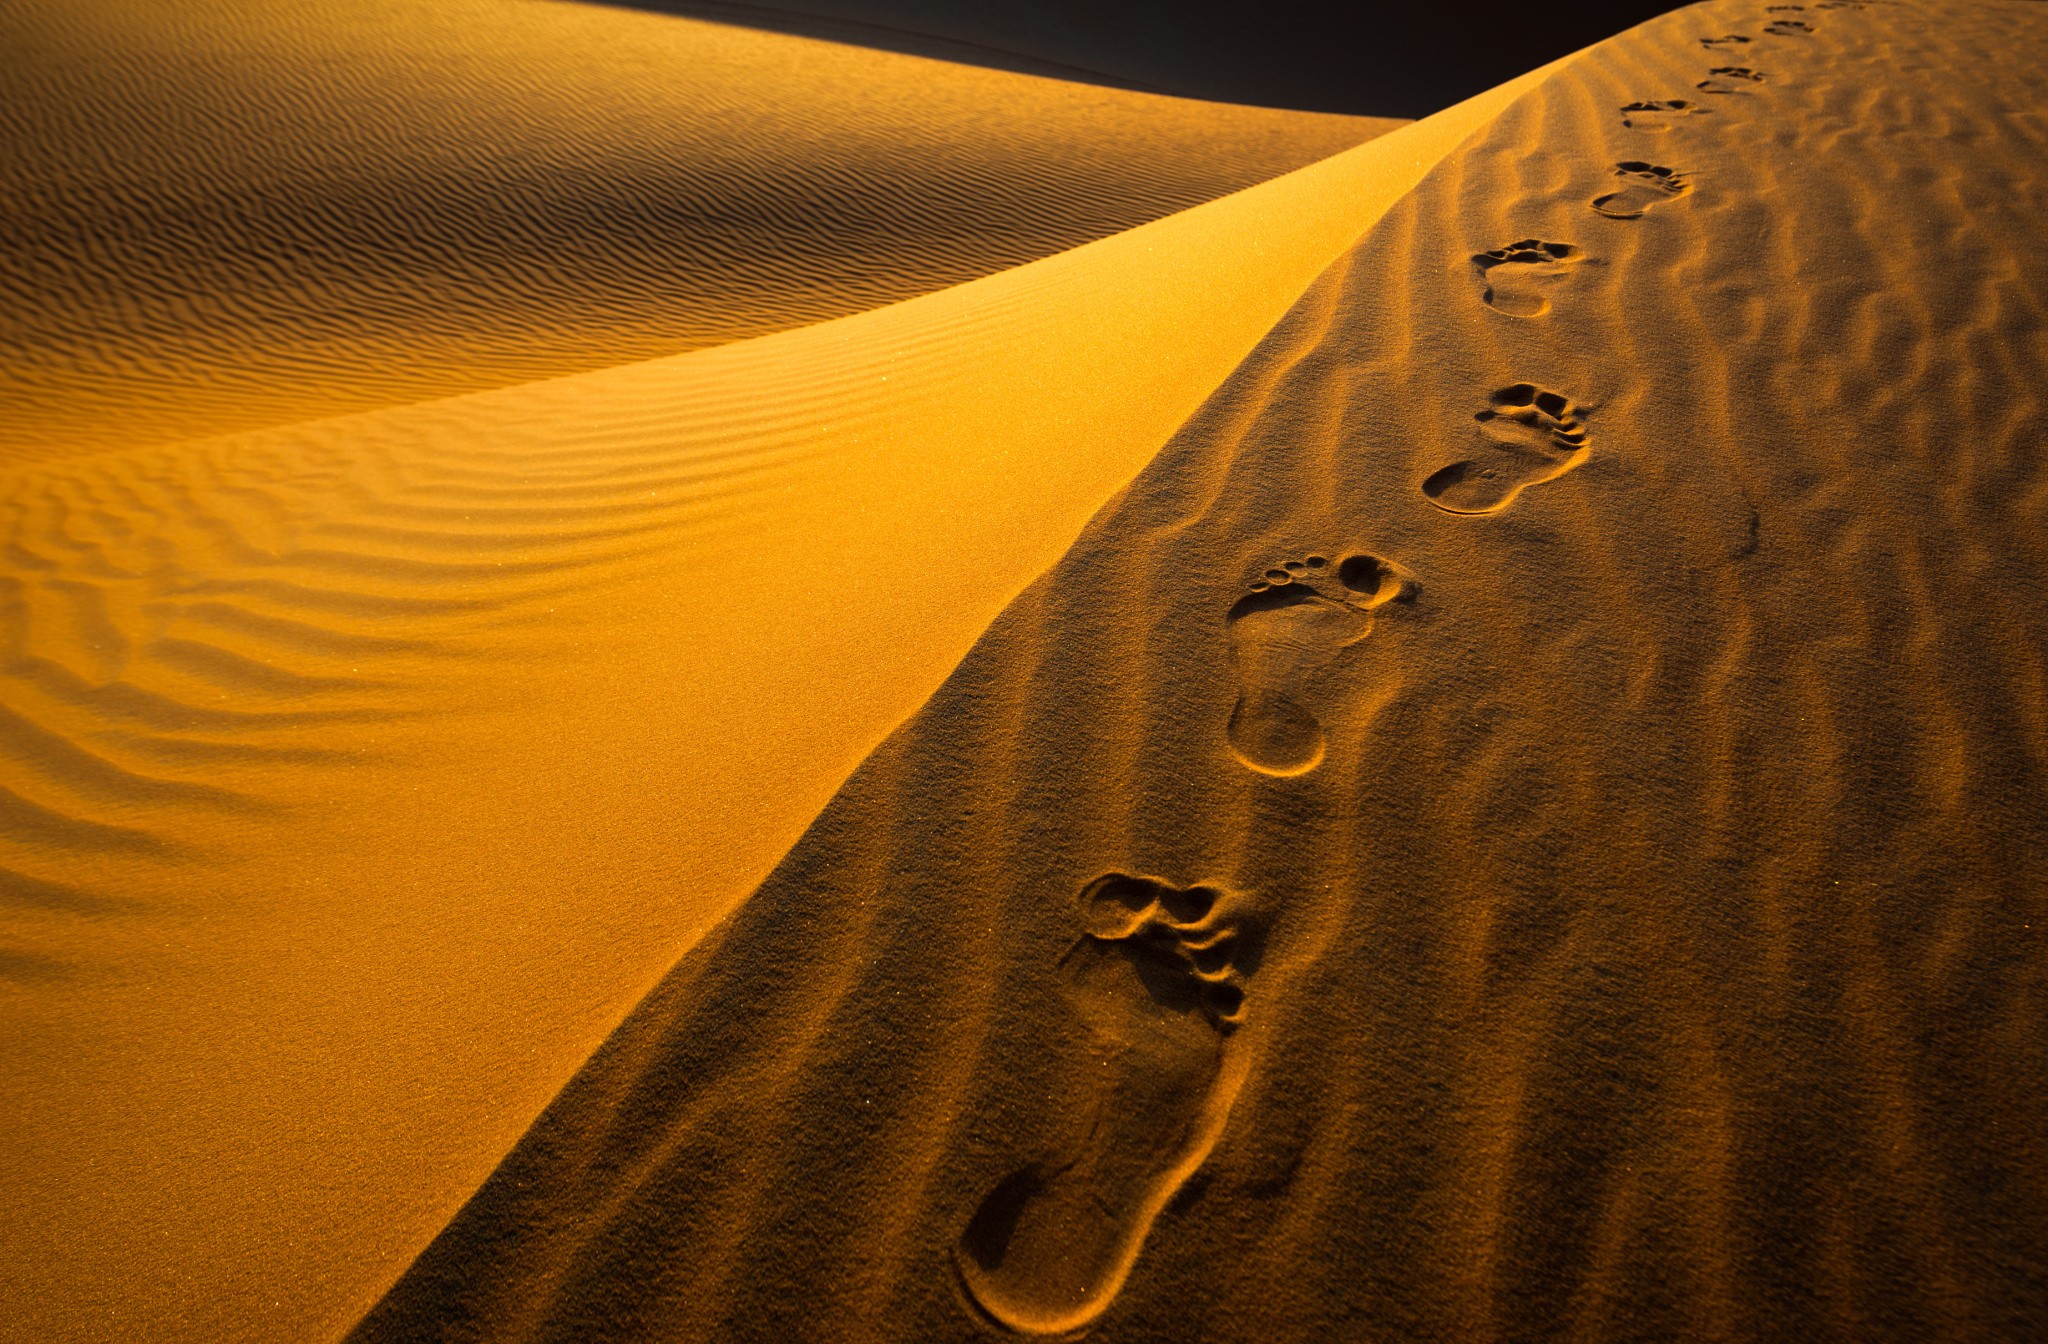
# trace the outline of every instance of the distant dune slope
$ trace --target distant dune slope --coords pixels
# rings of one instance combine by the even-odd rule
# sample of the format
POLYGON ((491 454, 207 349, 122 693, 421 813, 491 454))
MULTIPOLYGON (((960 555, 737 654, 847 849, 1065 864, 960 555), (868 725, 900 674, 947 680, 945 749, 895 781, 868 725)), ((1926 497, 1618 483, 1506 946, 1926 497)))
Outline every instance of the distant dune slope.
POLYGON ((763 879, 859 762, 932 693, 1003 607, 1065 551, 1094 511, 1140 470, 1324 269, 1441 156, 1514 97, 1511 87, 1293 174, 1054 257, 867 314, 658 361, 312 424, 0 471, 0 1087, 0 1337, 51 1341, 318 1339, 347 1329, 437 1232, 575 1070, 684 949, 763 879))
POLYGON ((646 359, 843 316, 1058 252, 1323 159, 1398 122, 1224 106, 1093 87, 698 21, 553 0, 324 0, 284 5, 252 0, 16 0, 0 19, 0 461, 237 431, 646 359))
POLYGON ((2048 724, 2047 196, 2038 73, 2048 66, 2048 8, 2033 4, 1714 1, 1657 20, 1579 57, 1444 162, 1316 287, 1062 561, 1004 614, 931 702, 864 765, 768 882, 645 1001, 354 1337, 358 1340, 970 1340, 1009 1330, 1107 1340, 2026 1340, 2048 1325, 2048 724))

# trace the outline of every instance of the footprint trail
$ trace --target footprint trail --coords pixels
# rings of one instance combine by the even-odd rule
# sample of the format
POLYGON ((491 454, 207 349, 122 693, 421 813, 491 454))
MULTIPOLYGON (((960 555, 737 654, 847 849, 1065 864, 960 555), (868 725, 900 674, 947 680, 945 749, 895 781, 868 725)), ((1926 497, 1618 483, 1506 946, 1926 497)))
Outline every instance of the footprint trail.
POLYGON ((1076 1151, 1016 1170, 985 1197, 955 1245, 955 1265, 968 1296, 993 1322, 1021 1334, 1064 1335, 1084 1329, 1102 1314, 1126 1282, 1157 1216, 1209 1155, 1222 1131, 1244 1076, 1242 1053, 1231 1045, 1246 1005, 1243 977, 1256 967, 1257 941, 1232 913, 1233 898, 1213 886, 1178 887, 1155 878, 1111 872, 1090 883, 1079 896, 1085 934, 1061 960, 1066 995, 1087 1027, 1096 1059, 1087 1076, 1096 1081, 1092 1123, 1076 1151))

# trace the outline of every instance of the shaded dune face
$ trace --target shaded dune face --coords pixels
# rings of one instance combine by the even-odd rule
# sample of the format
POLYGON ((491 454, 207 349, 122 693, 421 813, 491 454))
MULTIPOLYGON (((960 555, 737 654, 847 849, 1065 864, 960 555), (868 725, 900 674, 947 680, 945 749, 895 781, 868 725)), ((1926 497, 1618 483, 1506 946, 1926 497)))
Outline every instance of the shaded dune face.
POLYGON ((0 14, 0 182, 8 202, 0 214, 0 462, 199 437, 502 386, 694 349, 863 311, 1070 248, 1321 160, 1399 122, 1228 106, 1105 89, 614 7, 522 0, 276 5, 234 0, 139 6, 120 0, 25 0, 0 14))
POLYGON ((2048 1318, 2044 953, 2048 464, 2041 455, 2044 178, 2035 73, 2048 57, 2048 12, 2023 4, 1817 6, 1781 38, 1762 4, 1718 2, 1673 13, 1585 54, 1451 157, 1335 267, 1055 568, 1007 610, 935 698, 863 766, 758 894, 647 998, 354 1338, 963 1340, 1092 1328, 1101 1339, 2015 1339, 2048 1318), (1250 610, 1318 614, 1286 647, 1337 651, 1271 662, 1315 715, 1321 751, 1299 770, 1257 769, 1230 730, 1249 683, 1235 634, 1251 584, 1276 569, 1315 594, 1250 610), (1165 901, 1201 888, 1263 939, 1227 1038, 1194 1003, 1144 988, 1207 913, 1165 901), (1600 259, 1546 282, 1539 315, 1486 303, 1471 261, 1510 238, 1556 242, 1600 259), (1658 130, 1623 125, 1614 108, 1690 90, 1734 48, 1770 81, 1658 130), (1447 466, 1491 457, 1573 463, 1464 511, 1426 489, 1447 466), (1325 562, 1360 554, 1400 568, 1414 596, 1357 613, 1325 562), (1680 174, 1647 211, 1595 209, 1630 162, 1680 174), (1113 1271, 1118 1234, 1143 1240, 1126 1273, 1040 1265, 1052 1223, 1113 1271), (1089 895, 1140 875, 1159 894, 1120 926, 1089 895), (1185 1119, 1225 1090, 1230 1102, 1211 1139, 1185 1119), (1069 1187, 1094 1171, 1093 1216, 1069 1187))

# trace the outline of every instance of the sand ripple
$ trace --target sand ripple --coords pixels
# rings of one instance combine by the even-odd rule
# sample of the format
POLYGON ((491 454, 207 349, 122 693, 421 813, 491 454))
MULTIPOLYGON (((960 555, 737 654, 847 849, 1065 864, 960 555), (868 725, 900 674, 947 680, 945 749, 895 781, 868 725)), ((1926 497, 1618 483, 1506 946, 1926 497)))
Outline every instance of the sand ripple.
POLYGON ((2040 431, 2048 364, 2038 72, 2048 60, 2048 17, 2037 5, 1711 2, 1664 17, 1584 55, 1449 159, 1318 286, 1054 570, 1009 609, 926 708, 866 764, 758 894, 645 1001, 356 1337, 401 1340, 458 1327, 488 1338, 974 1338, 976 1310, 1008 1326, 1141 1339, 2016 1339, 2047 1319, 2043 947, 2048 935, 2048 695, 2039 632, 2048 625, 2048 471, 2040 431), (1105 936, 1087 897, 1109 880, 1231 895, 1232 918, 1266 929, 1225 1054, 1244 1074, 1223 1093, 1193 1006, 1159 990, 1156 1020, 1106 1028, 1067 968, 1105 936), (1231 615, 1250 586, 1312 583, 1307 619, 1233 659, 1231 615), (1363 616, 1321 574, 1351 555, 1403 566, 1417 592, 1363 616), (1534 304, 1486 301, 1518 239, 1577 249, 1534 304), (1127 1280, 1061 1268, 1024 1283, 1063 1218, 1077 1248, 1146 1242, 1127 1280), (1286 695, 1320 736, 1233 749, 1233 707, 1286 695), (1427 484, 1463 461, 1485 508, 1439 508, 1427 484), (1609 210, 1618 169, 1660 179, 1646 210, 1609 210), (1697 88, 1731 53, 1767 78, 1727 95, 1697 88), (1128 1179, 1196 1153, 1175 1197, 1128 1179), (1703 110, 1660 120, 1621 109, 1677 98, 1703 110), (1183 1117, 1229 1111, 1211 1150, 1183 1117), (1092 1205, 1057 1173, 1106 1172, 1092 1205))

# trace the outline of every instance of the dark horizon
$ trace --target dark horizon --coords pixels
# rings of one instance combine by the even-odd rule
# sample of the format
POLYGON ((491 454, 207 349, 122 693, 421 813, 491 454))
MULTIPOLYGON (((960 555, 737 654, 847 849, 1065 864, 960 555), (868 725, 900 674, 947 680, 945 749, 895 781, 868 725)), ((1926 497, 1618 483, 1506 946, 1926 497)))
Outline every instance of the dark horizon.
POLYGON ((1242 6, 1151 0, 777 0, 773 5, 717 0, 601 0, 625 7, 745 25, 1002 68, 1209 100, 1351 115, 1421 118, 1663 13, 1672 6, 1645 2, 1578 6, 1545 12, 1496 0, 1452 9, 1360 5, 1340 9, 1299 2, 1263 5, 1250 23, 1242 6))

